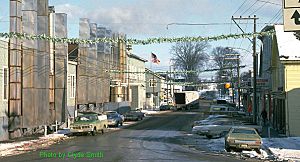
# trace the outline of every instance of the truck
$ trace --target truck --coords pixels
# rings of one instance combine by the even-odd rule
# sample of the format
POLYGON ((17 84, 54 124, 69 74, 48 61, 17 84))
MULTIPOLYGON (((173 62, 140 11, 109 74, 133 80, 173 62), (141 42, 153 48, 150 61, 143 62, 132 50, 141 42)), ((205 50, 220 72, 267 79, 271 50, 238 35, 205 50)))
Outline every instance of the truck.
POLYGON ((175 110, 182 109, 182 110, 194 108, 199 106, 199 92, 197 91, 183 91, 181 92, 175 92, 174 95, 175 106, 175 110))

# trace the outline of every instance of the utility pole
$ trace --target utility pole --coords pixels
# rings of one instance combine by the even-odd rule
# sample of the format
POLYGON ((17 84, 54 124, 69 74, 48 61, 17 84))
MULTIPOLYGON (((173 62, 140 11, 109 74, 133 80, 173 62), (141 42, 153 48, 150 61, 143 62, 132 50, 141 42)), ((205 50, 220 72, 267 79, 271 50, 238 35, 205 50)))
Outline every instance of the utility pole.
MULTIPOLYGON (((253 36, 252 42, 250 38, 248 38, 249 40, 253 45, 253 105, 253 122, 256 123, 257 123, 257 115, 258 110, 257 109, 257 100, 256 89, 256 85, 257 67, 257 62, 256 45, 256 36, 253 36)), ((232 16, 232 19, 234 22, 243 33, 245 33, 244 31, 235 20, 252 20, 254 21, 253 26, 254 24, 253 28, 254 28, 253 32, 256 33, 256 22, 258 18, 257 18, 255 14, 253 17, 236 17, 236 18, 232 16)))
POLYGON ((240 98, 240 67, 239 69, 240 63, 240 57, 239 56, 241 55, 237 55, 237 70, 238 84, 238 107, 240 111, 240 101, 241 103, 240 98))
MULTIPOLYGON (((240 110, 240 63, 239 65, 240 59, 239 61, 240 57, 239 59, 240 54, 225 54, 225 56, 237 56, 234 58, 223 58, 226 60, 237 60, 237 71, 238 85, 237 84, 238 88, 238 107, 240 110)), ((232 68, 231 66, 231 77, 232 79, 233 78, 232 71, 233 66, 232 68)), ((234 89, 233 91, 233 104, 234 102, 234 89)), ((232 84, 233 86, 233 80, 231 79, 232 84)), ((233 90, 233 87, 232 88, 233 90)))

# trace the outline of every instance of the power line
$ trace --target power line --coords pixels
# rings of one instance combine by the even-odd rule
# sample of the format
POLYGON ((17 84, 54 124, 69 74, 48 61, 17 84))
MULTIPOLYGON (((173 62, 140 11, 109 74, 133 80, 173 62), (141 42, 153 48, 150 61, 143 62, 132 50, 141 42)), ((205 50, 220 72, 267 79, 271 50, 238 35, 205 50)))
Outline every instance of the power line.
POLYGON ((241 7, 249 0, 245 0, 239 7, 232 15, 236 14, 239 10, 240 8, 241 10, 241 7))
POLYGON ((275 20, 278 16, 279 14, 280 16, 281 10, 280 8, 275 15, 270 19, 269 24, 273 21, 273 18, 275 20))
POLYGON ((263 2, 275 5, 279 6, 283 6, 280 4, 268 1, 260 0, 258 0, 256 1, 263 2))
POLYGON ((257 12, 264 7, 267 3, 268 2, 264 2, 264 4, 262 5, 250 14, 251 15, 255 14, 257 12))
POLYGON ((258 1, 259 0, 256 0, 249 8, 244 11, 241 15, 243 15, 251 9, 258 1))

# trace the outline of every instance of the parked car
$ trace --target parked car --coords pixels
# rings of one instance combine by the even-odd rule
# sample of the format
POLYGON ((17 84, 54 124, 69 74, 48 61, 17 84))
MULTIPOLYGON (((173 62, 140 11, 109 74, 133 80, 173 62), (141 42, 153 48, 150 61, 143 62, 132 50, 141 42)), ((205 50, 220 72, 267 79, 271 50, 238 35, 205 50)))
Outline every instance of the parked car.
POLYGON ((259 154, 259 151, 261 147, 262 142, 261 138, 257 132, 254 128, 242 127, 232 127, 229 131, 229 132, 225 137, 225 147, 226 151, 230 152, 232 148, 239 149, 253 149, 257 151, 259 154))
POLYGON ((192 127, 195 126, 201 125, 205 125, 220 119, 226 119, 228 118, 229 119, 233 117, 226 115, 209 115, 206 119, 198 121, 194 121, 192 127))
POLYGON ((208 138, 211 138, 215 136, 221 137, 225 135, 229 132, 230 128, 234 126, 242 126, 256 129, 260 134, 262 130, 262 128, 261 126, 253 125, 246 125, 241 121, 237 120, 233 120, 225 119, 224 120, 220 120, 213 122, 208 125, 204 125, 196 126, 193 127, 192 132, 197 134, 204 135, 208 138))
POLYGON ((115 111, 106 111, 103 113, 107 115, 108 122, 108 126, 113 126, 118 127, 119 125, 121 126, 123 125, 124 117, 124 116, 120 114, 115 111))
POLYGON ((171 109, 171 105, 161 105, 159 108, 160 111, 170 110, 171 109))
POLYGON ((102 114, 92 113, 85 113, 76 117, 74 123, 73 122, 70 126, 70 131, 72 134, 81 133, 90 133, 93 135, 94 135, 99 131, 103 132, 104 134, 104 130, 108 127, 108 123, 107 116, 102 114))
POLYGON ((125 120, 142 120, 144 117, 144 113, 139 110, 132 110, 128 112, 127 112, 124 114, 125 120))

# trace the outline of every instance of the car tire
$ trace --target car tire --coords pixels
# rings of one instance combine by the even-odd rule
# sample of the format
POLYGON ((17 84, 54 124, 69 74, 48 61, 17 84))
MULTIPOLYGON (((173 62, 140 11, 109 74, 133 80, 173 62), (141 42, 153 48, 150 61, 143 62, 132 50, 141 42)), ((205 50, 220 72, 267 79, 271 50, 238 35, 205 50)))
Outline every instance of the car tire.
POLYGON ((225 144, 225 149, 227 152, 231 152, 231 148, 225 144))
POLYGON ((115 126, 115 127, 119 127, 119 122, 117 122, 115 126))
POLYGON ((95 137, 96 132, 96 128, 95 127, 91 133, 93 137, 94 135, 95 137))
POLYGON ((257 149, 253 149, 259 154, 261 154, 261 152, 259 148, 257 149))

